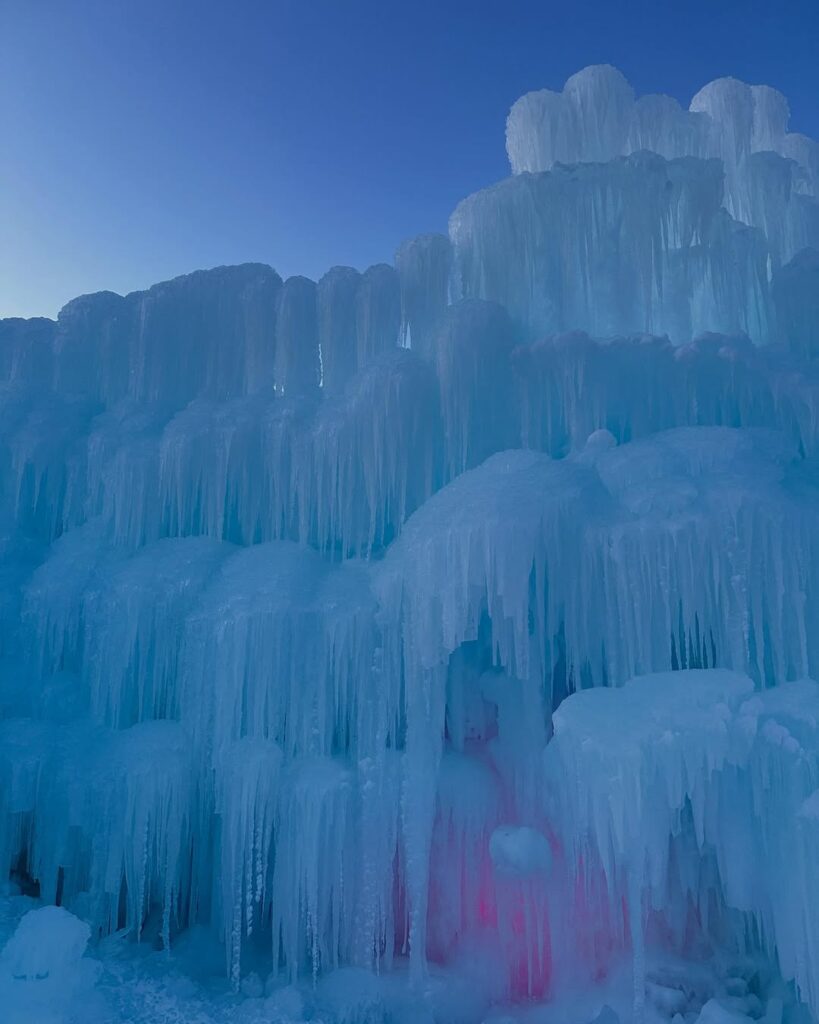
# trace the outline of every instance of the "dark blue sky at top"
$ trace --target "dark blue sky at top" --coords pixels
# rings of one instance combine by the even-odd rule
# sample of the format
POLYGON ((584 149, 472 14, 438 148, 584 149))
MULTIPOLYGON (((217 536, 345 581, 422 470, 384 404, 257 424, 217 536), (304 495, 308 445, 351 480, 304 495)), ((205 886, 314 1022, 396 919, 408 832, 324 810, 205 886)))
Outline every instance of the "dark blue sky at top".
POLYGON ((791 128, 819 137, 819 0, 677 0, 673 2, 416 0, 80 0, 0 0, 0 315, 52 315, 75 294, 108 288, 122 293, 201 267, 252 260, 270 263, 282 273, 317 277, 332 264, 365 265, 390 259, 400 240, 423 231, 445 230, 449 214, 460 198, 508 174, 503 127, 510 104, 526 90, 561 87, 568 75, 589 63, 610 62, 621 68, 638 93, 662 91, 686 103, 705 82, 725 74, 778 87, 791 101, 791 128))

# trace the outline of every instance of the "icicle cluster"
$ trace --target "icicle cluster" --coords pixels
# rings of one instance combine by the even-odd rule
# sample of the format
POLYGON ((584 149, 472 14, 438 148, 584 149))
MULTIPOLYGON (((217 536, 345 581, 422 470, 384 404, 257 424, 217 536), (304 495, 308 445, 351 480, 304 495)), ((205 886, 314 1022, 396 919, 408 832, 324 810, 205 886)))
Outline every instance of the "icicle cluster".
POLYGON ((507 150, 513 174, 549 171, 557 164, 604 163, 634 153, 650 151, 669 161, 687 157, 698 160, 717 159, 724 179, 724 205, 735 219, 763 230, 777 262, 786 261, 807 244, 815 244, 819 213, 815 200, 819 197, 819 143, 805 136, 787 131, 790 113, 786 97, 768 86, 750 86, 731 78, 718 79, 705 86, 692 98, 688 112, 668 96, 648 95, 636 99, 632 89, 620 72, 608 65, 590 66, 570 77, 561 93, 543 90, 526 94, 512 106, 507 123, 507 150))
MULTIPOLYGON (((810 909, 816 891, 815 824, 816 787, 819 780, 819 684, 802 680, 757 693, 750 678, 717 669, 646 676, 630 681, 622 691, 596 690, 572 695, 554 715, 555 736, 546 753, 547 775, 573 872, 581 877, 600 871, 606 883, 600 898, 613 903, 608 913, 613 920, 623 893, 628 895, 628 923, 635 957, 640 955, 649 918, 660 916, 682 943, 692 905, 704 921, 720 915, 740 949, 755 931, 778 959, 785 976, 794 979, 804 999, 815 1007, 819 993, 819 922, 810 909)), ((644 963, 635 966, 637 994, 644 988, 644 963)))

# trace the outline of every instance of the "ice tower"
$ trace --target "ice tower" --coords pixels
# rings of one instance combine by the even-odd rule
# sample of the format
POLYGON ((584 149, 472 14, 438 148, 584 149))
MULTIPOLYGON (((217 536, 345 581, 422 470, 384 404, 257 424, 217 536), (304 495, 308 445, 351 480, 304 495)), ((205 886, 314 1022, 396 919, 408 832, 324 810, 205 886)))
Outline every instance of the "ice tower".
MULTIPOLYGON (((819 1013, 819 684, 819 508, 819 143, 788 131, 788 104, 776 90, 723 78, 702 88, 686 111, 667 96, 637 96, 617 70, 599 65, 514 103, 505 131, 512 176, 460 202, 445 234, 425 234, 401 244, 393 265, 330 269, 317 283, 253 264, 202 271, 128 295, 82 295, 52 320, 0 320, 0 876, 84 921, 61 926, 79 948, 119 931, 166 948, 203 931, 223 947, 225 975, 239 991, 250 970, 268 976, 267 998, 293 984, 331 1021, 491 1021, 601 985, 625 964, 630 980, 623 1020, 799 1022, 819 1013), (706 982, 703 964, 755 965, 706 982)), ((0 962, 0 988, 35 984, 40 974, 24 921, 0 962)), ((587 1024, 599 1009, 586 999, 564 1018, 587 1024)))

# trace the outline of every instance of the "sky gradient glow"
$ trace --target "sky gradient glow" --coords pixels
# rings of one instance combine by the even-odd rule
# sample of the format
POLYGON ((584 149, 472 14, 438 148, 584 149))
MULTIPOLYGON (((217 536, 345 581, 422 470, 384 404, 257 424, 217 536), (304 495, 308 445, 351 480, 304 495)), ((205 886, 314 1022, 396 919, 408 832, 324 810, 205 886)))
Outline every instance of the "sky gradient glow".
POLYGON ((301 272, 317 279, 332 264, 366 265, 391 258, 400 240, 423 231, 445 230, 449 213, 462 197, 508 174, 503 125, 510 103, 530 88, 561 88, 567 76, 589 63, 610 62, 621 68, 638 93, 665 91, 685 103, 708 80, 725 74, 779 88, 791 101, 791 128, 819 138, 819 0, 710 0, 485 2, 462 0, 220 0, 0 0, 0 315, 53 315, 76 294, 105 289, 126 292, 202 267, 253 260, 271 263, 283 276, 301 272))

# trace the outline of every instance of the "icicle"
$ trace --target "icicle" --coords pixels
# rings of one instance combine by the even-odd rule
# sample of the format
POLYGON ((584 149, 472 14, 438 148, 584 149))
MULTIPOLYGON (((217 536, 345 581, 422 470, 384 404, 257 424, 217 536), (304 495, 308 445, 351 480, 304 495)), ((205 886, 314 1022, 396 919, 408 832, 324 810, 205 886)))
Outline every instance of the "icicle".
POLYGON ((274 357, 276 353, 276 312, 282 281, 271 268, 257 263, 196 272, 130 295, 127 299, 134 312, 134 337, 130 348, 129 393, 144 401, 164 401, 180 408, 199 395, 225 399, 272 386, 274 357))
MULTIPOLYGON (((255 918, 263 920, 268 911, 273 828, 282 758, 280 747, 270 741, 243 739, 238 741, 221 755, 216 765, 216 795, 215 810, 221 821, 220 840, 219 883, 228 971, 235 990, 239 987, 241 975, 241 948, 243 934, 252 935, 255 918)), ((282 836, 282 847, 287 840, 282 836)))
POLYGON ((450 307, 442 318, 435 337, 433 357, 439 384, 445 443, 445 469, 449 479, 481 462, 491 453, 507 447, 519 433, 512 411, 511 384, 511 353, 514 342, 514 333, 509 318, 501 307, 485 302, 467 300, 450 307))
POLYGON ((401 303, 403 332, 406 346, 408 338, 411 349, 420 355, 428 357, 434 354, 434 329, 448 302, 449 284, 452 257, 450 240, 444 235, 429 234, 415 237, 404 242, 396 252, 395 262, 401 284, 401 303))
POLYGON ((357 346, 357 296, 361 283, 361 275, 351 267, 333 267, 319 280, 317 292, 319 336, 321 353, 322 385, 326 393, 335 394, 343 391, 346 382, 356 372, 358 355, 357 346))
POLYGON ((295 276, 287 279, 282 289, 278 312, 276 348, 276 365, 275 378, 277 390, 289 397, 308 394, 319 386, 320 380, 319 345, 316 286, 314 282, 304 277, 295 276))
POLYGON ((357 365, 362 368, 376 356, 397 346, 399 338, 401 310, 399 278, 394 268, 386 264, 377 264, 368 268, 361 277, 356 296, 357 353, 357 365))
POLYGON ((349 938, 351 897, 347 890, 347 879, 353 878, 353 865, 350 809, 351 779, 348 770, 341 764, 328 758, 312 758, 294 761, 283 784, 276 820, 276 853, 273 883, 273 967, 283 962, 292 981, 307 967, 314 981, 319 970, 338 966, 346 952, 349 938))
MULTIPOLYGON (((671 912, 675 901, 701 900, 699 872, 678 874, 679 891, 670 890, 669 859, 676 848, 691 865, 714 857, 716 877, 711 883, 722 906, 722 928, 743 930, 744 924, 726 912, 734 908, 760 923, 771 956, 777 955, 781 971, 815 1001, 816 984, 814 923, 803 914, 815 886, 815 870, 801 865, 803 837, 810 828, 813 793, 819 774, 819 684, 808 681, 788 683, 754 695, 752 680, 719 670, 677 672, 633 679, 620 690, 601 689, 572 695, 555 714, 555 736, 546 753, 547 776, 555 785, 561 807, 558 819, 564 840, 577 856, 599 858, 609 886, 627 895, 635 982, 635 1016, 644 1002, 645 956, 642 918, 644 905, 671 912), (559 785, 564 778, 576 778, 577 787, 559 785)), ((704 920, 702 927, 713 930, 720 922, 704 920)))
POLYGON ((780 333, 783 341, 792 349, 809 358, 815 356, 819 350, 819 249, 804 249, 782 268, 773 281, 773 290, 780 333))

